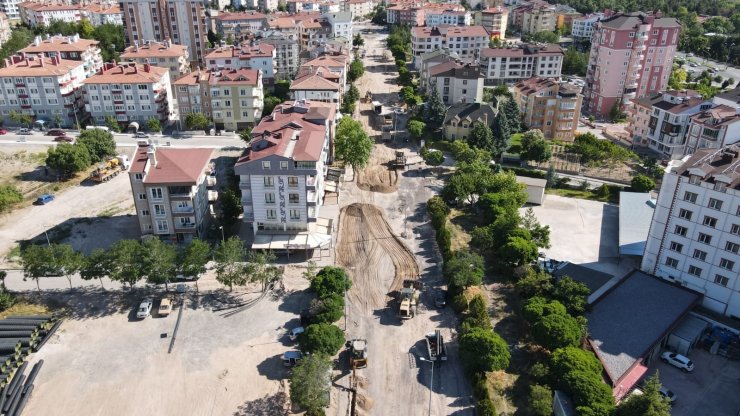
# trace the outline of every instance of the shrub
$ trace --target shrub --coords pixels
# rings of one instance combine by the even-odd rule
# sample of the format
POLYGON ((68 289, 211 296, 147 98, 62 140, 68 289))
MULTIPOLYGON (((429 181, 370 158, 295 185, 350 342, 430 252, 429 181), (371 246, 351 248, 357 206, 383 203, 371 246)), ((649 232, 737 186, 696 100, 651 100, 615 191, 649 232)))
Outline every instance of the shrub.
POLYGON ((482 294, 478 294, 470 300, 468 307, 468 315, 466 320, 471 326, 490 330, 492 328, 485 299, 482 294))
POLYGON ((550 388, 545 386, 535 384, 530 387, 530 395, 529 404, 533 415, 540 416, 548 416, 552 415, 552 392, 550 388))
POLYGON ((302 351, 308 353, 322 353, 331 356, 335 355, 345 342, 344 334, 342 330, 336 326, 328 323, 311 324, 306 328, 305 332, 299 335, 299 342, 302 351))
POLYGON ((509 366, 510 354, 506 341, 493 331, 481 328, 472 328, 471 330, 460 337, 460 355, 463 362, 470 371, 477 372, 485 372, 505 369, 509 366))
POLYGON ((438 196, 434 196, 428 200, 427 205, 428 210, 433 226, 436 230, 440 228, 446 222, 446 218, 450 211, 449 208, 442 198, 438 196))
POLYGON ((319 300, 314 300, 311 307, 312 315, 310 320, 314 323, 332 323, 338 321, 343 316, 344 308, 344 298, 338 294, 330 294, 319 300))
POLYGON ((633 177, 631 181, 631 190, 634 192, 648 192, 654 189, 656 186, 655 182, 649 177, 645 175, 638 175, 633 177))
POLYGON ((459 293, 453 297, 451 303, 453 310, 457 313, 461 313, 467 310, 469 305, 466 297, 464 293, 459 293))
POLYGON ((14 204, 22 201, 23 195, 15 186, 11 185, 0 186, 0 212, 4 211, 10 207, 14 204))
POLYGON ((436 231, 436 238, 443 260, 448 260, 451 256, 451 233, 449 229, 445 226, 436 231))
POLYGON ((551 358, 551 370, 554 378, 561 379, 567 374, 574 371, 579 371, 600 374, 602 370, 601 364, 592 352, 576 347, 565 347, 554 351, 551 358))
MULTIPOLYGON (((582 406, 594 408, 600 405, 609 408, 613 408, 614 404, 611 388, 604 383, 600 374, 581 371, 574 371, 565 375, 561 381, 563 385, 565 393, 569 394, 573 400, 576 407, 582 406)), ((596 415, 602 413, 592 413, 596 415)))
POLYGON ((531 324, 533 324, 540 320, 544 316, 554 314, 566 314, 566 307, 557 301, 549 301, 542 297, 537 296, 532 298, 527 301, 522 310, 522 317, 531 324))
POLYGON ((550 368, 546 364, 539 362, 532 364, 529 370, 529 376, 536 381, 543 383, 546 383, 549 378, 550 374, 550 368))
POLYGON ((306 411, 306 415, 313 416, 324 415, 324 408, 328 407, 330 403, 330 394, 331 386, 330 371, 332 367, 331 359, 321 354, 312 354, 301 360, 294 368, 290 377, 290 400, 306 411))
POLYGON ((431 166, 437 166, 441 165, 444 161, 444 154, 440 151, 436 150, 428 151, 424 159, 425 163, 431 166))
POLYGON ((476 416, 497 416, 498 414, 496 411, 495 406, 491 399, 484 399, 476 401, 476 416))
POLYGON ((462 288, 479 285, 482 281, 484 273, 484 262, 482 256, 474 252, 467 250, 455 252, 444 264, 444 272, 451 286, 462 288))
POLYGON ((578 345, 583 333, 582 329, 578 321, 568 314, 551 314, 541 318, 539 321, 534 324, 532 333, 535 341, 539 344, 551 351, 559 348, 578 345))
POLYGON ((15 304, 16 300, 15 296, 13 295, 9 292, 5 290, 4 290, 0 292, 0 311, 3 311, 11 307, 15 304))
POLYGON ((490 399, 490 392, 488 388, 487 381, 485 374, 481 373, 474 373, 472 377, 473 395, 479 400, 486 399, 490 399))
POLYGON ((342 295, 350 288, 352 283, 349 278, 345 270, 340 267, 331 266, 327 266, 322 268, 311 281, 310 287, 320 298, 324 298, 329 295, 333 294, 342 295))

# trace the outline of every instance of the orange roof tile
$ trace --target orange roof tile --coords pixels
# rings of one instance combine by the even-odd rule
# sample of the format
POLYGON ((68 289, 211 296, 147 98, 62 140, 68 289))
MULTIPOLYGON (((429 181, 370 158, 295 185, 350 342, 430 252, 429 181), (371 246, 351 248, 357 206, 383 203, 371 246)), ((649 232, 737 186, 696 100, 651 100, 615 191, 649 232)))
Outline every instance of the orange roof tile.
POLYGON ((121 59, 129 59, 155 57, 178 57, 187 55, 187 47, 183 45, 179 45, 170 43, 156 42, 151 42, 148 44, 136 47, 137 46, 128 46, 121 55, 121 59))
MULTIPOLYGON (((199 178, 209 164, 213 151, 212 149, 187 149, 155 148, 156 166, 151 166, 144 179, 144 183, 151 184, 196 184, 199 178)), ((149 162, 147 154, 150 146, 140 146, 137 149, 130 171, 135 172, 144 172, 146 166, 149 162)))
POLYGON ((96 40, 91 40, 79 38, 76 36, 68 36, 57 35, 44 39, 38 37, 28 46, 18 52, 33 53, 62 52, 83 52, 92 47, 97 47, 100 43, 96 40), (35 44, 37 40, 39 44, 35 44))
POLYGON ((163 76, 168 73, 169 68, 158 67, 145 64, 121 63, 111 68, 105 69, 105 67, 99 72, 83 81, 84 84, 99 84, 122 83, 153 83, 160 82, 163 76), (147 67, 150 68, 148 72, 144 69, 147 67))
POLYGON ((31 77, 46 76, 58 76, 65 75, 76 68, 84 65, 82 61, 77 61, 46 57, 42 58, 36 57, 30 57, 24 60, 19 56, 10 57, 9 65, 0 69, 0 77, 13 76, 27 76, 31 77), (58 61, 58 64, 53 63, 58 61), (12 63, 14 59, 16 62, 12 63))

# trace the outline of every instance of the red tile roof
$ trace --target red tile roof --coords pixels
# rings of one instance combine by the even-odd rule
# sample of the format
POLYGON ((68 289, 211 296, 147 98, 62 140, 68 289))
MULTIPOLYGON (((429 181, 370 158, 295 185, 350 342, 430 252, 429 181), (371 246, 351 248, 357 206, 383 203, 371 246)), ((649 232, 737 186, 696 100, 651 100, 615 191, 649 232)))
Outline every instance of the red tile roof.
MULTIPOLYGON (((151 184, 196 184, 208 165, 212 156, 213 149, 187 149, 155 148, 156 166, 150 166, 144 178, 144 183, 151 184)), ((149 146, 139 146, 134 156, 130 171, 136 173, 144 173, 146 166, 149 162, 148 155, 149 146)))
POLYGON ((82 82, 86 84, 100 84, 123 83, 140 83, 140 84, 160 82, 165 75, 168 74, 169 69, 145 64, 124 63, 120 63, 113 67, 106 69, 105 67, 95 75, 91 76, 82 82), (145 68, 149 68, 148 72, 145 68))

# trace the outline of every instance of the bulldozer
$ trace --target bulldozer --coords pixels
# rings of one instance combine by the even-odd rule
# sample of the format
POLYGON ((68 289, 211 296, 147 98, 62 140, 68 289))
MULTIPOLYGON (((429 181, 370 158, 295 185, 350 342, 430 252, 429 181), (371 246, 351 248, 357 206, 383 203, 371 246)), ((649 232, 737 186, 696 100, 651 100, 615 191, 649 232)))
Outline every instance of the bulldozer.
POLYGON ((417 280, 404 280, 403 285, 398 297, 399 305, 398 316, 404 320, 413 318, 416 314, 417 306, 421 291, 423 287, 422 283, 417 280))
POLYGON ((350 362, 350 366, 353 370, 357 368, 363 368, 367 367, 368 360, 368 356, 367 339, 352 339, 346 343, 350 353, 349 358, 350 362))

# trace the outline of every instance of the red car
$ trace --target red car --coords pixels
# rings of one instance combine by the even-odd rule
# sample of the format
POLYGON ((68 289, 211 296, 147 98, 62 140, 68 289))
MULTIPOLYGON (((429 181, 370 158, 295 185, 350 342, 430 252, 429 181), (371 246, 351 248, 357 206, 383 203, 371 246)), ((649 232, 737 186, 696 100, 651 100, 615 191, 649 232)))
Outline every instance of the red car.
POLYGON ((66 142, 70 143, 74 142, 75 139, 72 137, 64 135, 59 135, 61 136, 57 136, 52 139, 56 142, 66 142))
POLYGON ((64 136, 65 134, 64 130, 60 129, 51 129, 45 134, 48 136, 64 136))
POLYGON ((4 135, 8 133, 9 132, 5 129, 0 129, 0 135, 4 135))

